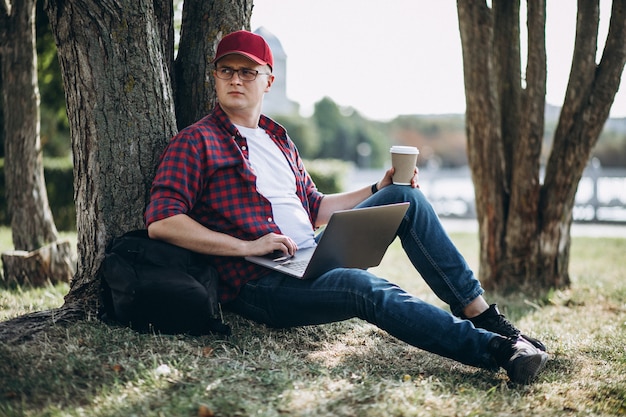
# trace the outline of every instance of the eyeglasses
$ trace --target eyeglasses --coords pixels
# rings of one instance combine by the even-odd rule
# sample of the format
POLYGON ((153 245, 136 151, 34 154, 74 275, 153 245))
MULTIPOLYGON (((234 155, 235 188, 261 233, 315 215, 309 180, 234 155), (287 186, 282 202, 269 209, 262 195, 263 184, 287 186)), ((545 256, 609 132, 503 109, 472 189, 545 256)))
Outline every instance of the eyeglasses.
POLYGON ((237 73, 240 80, 245 81, 252 81, 256 79, 258 75, 271 75, 271 73, 260 73, 259 71, 246 68, 235 69, 228 67, 223 67, 215 69, 215 75, 219 78, 225 80, 231 80, 235 73, 237 73))

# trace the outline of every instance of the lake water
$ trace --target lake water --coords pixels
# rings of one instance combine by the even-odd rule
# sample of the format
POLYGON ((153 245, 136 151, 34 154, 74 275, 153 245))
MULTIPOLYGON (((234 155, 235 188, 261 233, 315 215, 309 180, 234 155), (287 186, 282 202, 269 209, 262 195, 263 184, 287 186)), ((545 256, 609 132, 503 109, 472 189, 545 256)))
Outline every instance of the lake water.
MULTIPOLYGON (((574 218, 575 222, 593 222, 626 223, 626 169, 588 169, 579 183, 575 199, 574 218)), ((441 217, 462 218, 475 218, 474 189, 469 168, 435 170, 420 169, 420 188, 429 199, 437 212, 441 217)), ((355 170, 347 181, 348 189, 357 189, 381 179, 385 170, 355 170)))

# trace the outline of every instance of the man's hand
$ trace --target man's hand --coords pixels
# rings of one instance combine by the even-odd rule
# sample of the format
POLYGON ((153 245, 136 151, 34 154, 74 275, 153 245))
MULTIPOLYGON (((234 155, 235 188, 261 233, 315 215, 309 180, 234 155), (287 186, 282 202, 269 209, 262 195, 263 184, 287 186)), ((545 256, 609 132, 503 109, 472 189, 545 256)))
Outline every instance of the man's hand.
MULTIPOLYGON (((377 183, 377 187, 379 190, 393 183, 392 177, 395 170, 392 166, 389 170, 387 170, 383 178, 377 183)), ((419 170, 416 166, 414 169, 414 175, 411 181, 411 188, 419 188, 419 170)))
POLYGON ((280 234, 270 233, 256 240, 248 242, 248 249, 249 255, 255 255, 262 256, 276 251, 280 251, 286 255, 284 256, 293 256, 298 248, 296 244, 290 237, 280 234))

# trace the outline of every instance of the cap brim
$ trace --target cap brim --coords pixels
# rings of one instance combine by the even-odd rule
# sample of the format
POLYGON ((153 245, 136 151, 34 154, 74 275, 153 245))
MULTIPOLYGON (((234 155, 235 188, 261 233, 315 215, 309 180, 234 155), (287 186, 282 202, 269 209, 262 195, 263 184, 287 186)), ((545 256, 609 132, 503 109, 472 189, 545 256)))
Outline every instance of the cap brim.
POLYGON ((251 54, 241 51, 228 51, 228 52, 214 58, 213 62, 211 63, 215 63, 224 57, 228 55, 235 54, 243 56, 255 62, 260 65, 269 65, 269 63, 259 59, 255 56, 251 54))

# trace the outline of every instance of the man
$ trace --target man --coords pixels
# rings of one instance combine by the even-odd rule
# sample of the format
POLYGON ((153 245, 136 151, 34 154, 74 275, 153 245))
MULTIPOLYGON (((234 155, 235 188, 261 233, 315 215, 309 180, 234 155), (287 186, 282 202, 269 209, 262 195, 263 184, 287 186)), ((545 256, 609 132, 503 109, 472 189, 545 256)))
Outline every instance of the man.
POLYGON ((377 184, 356 191, 327 195, 319 192, 306 171, 295 146, 281 126, 261 114, 263 97, 274 81, 272 52, 263 38, 247 31, 238 31, 223 37, 217 48, 214 73, 218 103, 212 113, 182 131, 172 139, 162 157, 153 185, 145 217, 150 236, 210 256, 220 275, 220 299, 225 309, 273 327, 285 327, 325 323, 358 317, 376 325, 398 338, 419 348, 474 366, 490 369, 505 368, 512 382, 529 383, 545 365, 547 357, 543 343, 523 335, 482 297, 483 289, 443 229, 435 213, 417 186, 417 168, 410 186, 392 185, 392 167, 377 184), (278 250, 290 256, 299 248, 315 245, 314 229, 327 223, 333 211, 392 203, 410 201, 410 206, 398 231, 403 247, 416 269, 438 296, 449 305, 453 314, 426 303, 395 285, 364 270, 340 268, 329 271, 314 279, 301 280, 246 262, 245 256, 267 254, 278 250))

